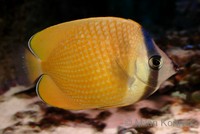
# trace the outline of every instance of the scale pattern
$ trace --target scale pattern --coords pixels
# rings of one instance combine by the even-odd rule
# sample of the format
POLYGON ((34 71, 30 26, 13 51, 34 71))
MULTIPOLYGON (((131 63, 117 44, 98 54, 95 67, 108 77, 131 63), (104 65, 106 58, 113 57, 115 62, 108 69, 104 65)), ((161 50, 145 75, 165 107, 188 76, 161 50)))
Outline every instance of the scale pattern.
POLYGON ((78 104, 84 107, 101 107, 105 106, 121 105, 124 99, 127 95, 128 88, 128 80, 130 76, 134 74, 134 65, 136 57, 139 55, 138 50, 141 47, 138 44, 142 43, 141 34, 140 33, 141 29, 140 25, 132 21, 128 20, 114 20, 116 19, 111 20, 107 19, 102 20, 98 19, 100 20, 84 21, 78 24, 66 31, 66 37, 58 43, 56 48, 54 48, 47 60, 43 61, 42 62, 43 73, 48 75, 54 80, 57 85, 66 95, 68 97, 78 104))

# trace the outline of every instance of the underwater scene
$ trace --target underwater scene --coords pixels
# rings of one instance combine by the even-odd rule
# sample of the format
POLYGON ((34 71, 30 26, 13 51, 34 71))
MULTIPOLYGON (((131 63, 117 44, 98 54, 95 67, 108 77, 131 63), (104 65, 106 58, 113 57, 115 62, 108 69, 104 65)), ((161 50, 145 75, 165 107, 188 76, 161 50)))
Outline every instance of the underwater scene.
POLYGON ((102 0, 98 1, 82 0, 0 0, 0 134, 200 134, 200 0, 102 0))

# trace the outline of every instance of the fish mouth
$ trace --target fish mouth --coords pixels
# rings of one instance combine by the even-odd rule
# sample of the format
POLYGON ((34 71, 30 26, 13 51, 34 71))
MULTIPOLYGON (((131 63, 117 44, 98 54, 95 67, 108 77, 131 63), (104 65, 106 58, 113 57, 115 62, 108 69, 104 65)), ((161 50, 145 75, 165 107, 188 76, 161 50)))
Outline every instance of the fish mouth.
POLYGON ((176 73, 180 71, 180 69, 179 65, 172 60, 172 62, 173 68, 176 73))
POLYGON ((181 69, 179 65, 175 62, 174 61, 166 52, 167 57, 171 60, 171 63, 173 67, 173 69, 175 72, 175 74, 179 72, 181 69))

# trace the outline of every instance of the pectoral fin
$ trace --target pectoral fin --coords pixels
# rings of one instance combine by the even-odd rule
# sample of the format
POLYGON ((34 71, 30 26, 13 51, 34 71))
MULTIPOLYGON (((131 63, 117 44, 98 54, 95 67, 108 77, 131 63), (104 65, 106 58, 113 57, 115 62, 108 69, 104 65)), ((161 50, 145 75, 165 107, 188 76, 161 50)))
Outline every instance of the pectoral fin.
POLYGON ((128 59, 123 59, 117 58, 116 61, 117 65, 123 70, 126 75, 128 75, 128 77, 133 77, 135 73, 135 62, 127 60, 128 59))
POLYGON ((70 109, 77 110, 82 108, 80 107, 65 93, 64 93, 48 75, 42 75, 38 81, 38 82, 36 86, 38 95, 43 101, 50 105, 61 108, 66 109, 70 109))

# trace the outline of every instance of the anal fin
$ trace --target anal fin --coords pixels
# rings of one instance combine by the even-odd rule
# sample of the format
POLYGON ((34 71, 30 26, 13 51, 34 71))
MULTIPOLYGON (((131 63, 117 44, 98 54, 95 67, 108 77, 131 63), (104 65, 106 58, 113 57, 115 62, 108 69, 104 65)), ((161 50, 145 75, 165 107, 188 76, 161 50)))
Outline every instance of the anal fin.
POLYGON ((37 93, 40 98, 45 102, 50 105, 53 106, 65 109, 78 110, 82 108, 77 105, 79 104, 75 104, 75 102, 69 97, 68 97, 66 93, 62 92, 62 91, 51 78, 50 76, 46 75, 42 75, 38 81, 36 87, 37 93))

